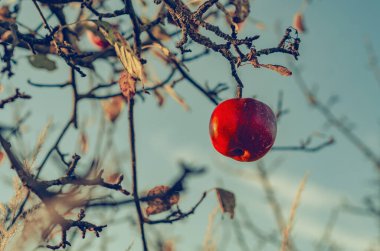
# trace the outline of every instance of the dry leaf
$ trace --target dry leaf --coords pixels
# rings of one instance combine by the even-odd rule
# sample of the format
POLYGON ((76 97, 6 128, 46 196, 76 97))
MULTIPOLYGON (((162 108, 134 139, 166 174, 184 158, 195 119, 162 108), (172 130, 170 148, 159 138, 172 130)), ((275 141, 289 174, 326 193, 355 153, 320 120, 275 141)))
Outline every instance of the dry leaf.
POLYGON ((80 135, 80 149, 83 154, 87 153, 88 151, 89 146, 88 145, 88 138, 85 132, 81 132, 80 135))
POLYGON ((219 205, 220 206, 223 213, 229 213, 231 220, 234 216, 234 210, 236 205, 235 202, 235 197, 234 193, 231 192, 220 188, 216 188, 216 194, 218 199, 219 205))
POLYGON ((229 26, 234 26, 235 30, 237 33, 241 31, 244 27, 246 23, 246 20, 245 20, 241 22, 237 23, 233 21, 233 12, 229 12, 228 16, 227 14, 226 17, 226 21, 229 26))
POLYGON ((115 173, 113 173, 107 176, 105 179, 106 182, 111 184, 115 184, 119 182, 121 178, 122 179, 124 178, 123 175, 117 172, 115 173))
POLYGON ((298 13, 295 13, 293 20, 293 26, 299 33, 303 33, 307 30, 306 29, 304 25, 304 21, 303 14, 300 12, 296 12, 298 13))
POLYGON ((43 54, 38 54, 36 55, 31 55, 27 57, 31 65, 36 68, 45 69, 49 71, 52 71, 56 69, 56 63, 47 57, 47 55, 43 54))
POLYGON ((164 97, 160 92, 159 90, 155 89, 154 92, 153 92, 157 100, 158 104, 159 107, 163 106, 164 102, 165 102, 165 98, 164 97))
POLYGON ((162 196, 164 197, 155 198, 148 201, 147 202, 148 206, 146 209, 146 213, 148 216, 151 215, 156 214, 170 210, 171 207, 179 202, 179 193, 175 192, 169 195, 165 195, 170 189, 170 187, 161 185, 163 186, 157 186, 152 189, 148 192, 147 196, 162 196))
POLYGON ((133 77, 137 80, 143 80, 144 78, 143 70, 142 65, 138 58, 137 57, 134 53, 132 49, 129 45, 129 44, 124 45, 120 45, 116 42, 114 45, 116 53, 118 57, 123 65, 125 70, 133 77))
POLYGON ((233 22, 236 23, 240 23, 244 21, 249 15, 250 11, 250 7, 249 0, 230 0, 230 3, 234 5, 235 7, 235 11, 233 17, 233 22))
POLYGON ((165 85, 164 88, 171 97, 178 103, 187 111, 191 110, 190 109, 190 108, 187 104, 182 97, 180 97, 174 89, 169 85, 165 85))
POLYGON ((282 75, 283 76, 291 76, 292 74, 292 73, 289 69, 285 67, 280 65, 264 64, 259 64, 260 67, 264 67, 275 71, 282 75))
POLYGON ((5 156, 4 152, 0 151, 0 166, 5 158, 5 156))
MULTIPOLYGON (((152 43, 154 44, 144 46, 143 49, 148 48, 152 48, 152 50, 150 50, 157 58, 162 59, 165 63, 169 63, 172 58, 176 59, 174 55, 171 53, 169 49, 157 43, 152 43), (157 50, 154 49, 156 48, 157 50)), ((179 61, 177 60, 176 60, 177 62, 179 61)))
POLYGON ((13 37, 12 31, 8 30, 4 32, 0 37, 0 42, 10 42, 12 41, 13 37))
POLYGON ((107 119, 112 122, 116 121, 116 120, 119 116, 124 106, 124 101, 123 97, 119 96, 115 96, 117 97, 113 97, 106 101, 102 102, 102 107, 105 114, 106 119, 107 119))
POLYGON ((265 30, 266 27, 265 23, 261 22, 255 22, 255 25, 257 29, 261 30, 265 30))
POLYGON ((159 25, 154 26, 151 30, 153 35, 158 39, 162 41, 167 41, 171 40, 171 36, 159 25))
POLYGON ((174 54, 166 47, 162 45, 157 43, 152 43, 154 44, 144 46, 143 49, 148 48, 155 48, 159 50, 151 50, 151 51, 154 55, 160 59, 162 59, 165 63, 169 63, 172 60, 174 60, 188 71, 190 71, 189 70, 185 64, 180 60, 178 60, 174 54))
POLYGON ((14 18, 12 18, 11 13, 8 6, 7 5, 3 5, 5 6, 0 7, 0 21, 9 22, 15 23, 14 22, 17 20, 14 18))
POLYGON ((141 63, 139 59, 132 49, 130 45, 126 39, 118 32, 118 27, 104 21, 92 20, 98 26, 100 31, 109 43, 114 46, 117 55, 124 68, 130 75, 137 80, 144 80, 143 68, 141 63))
POLYGON ((162 251, 175 251, 175 242, 171 240, 168 240, 163 243, 162 251))
POLYGON ((202 0, 190 0, 185 4, 192 6, 192 7, 196 7, 200 5, 202 2, 202 0))
POLYGON ((120 75, 119 82, 119 86, 124 97, 126 97, 129 101, 135 95, 136 91, 136 79, 126 71, 123 71, 120 75))

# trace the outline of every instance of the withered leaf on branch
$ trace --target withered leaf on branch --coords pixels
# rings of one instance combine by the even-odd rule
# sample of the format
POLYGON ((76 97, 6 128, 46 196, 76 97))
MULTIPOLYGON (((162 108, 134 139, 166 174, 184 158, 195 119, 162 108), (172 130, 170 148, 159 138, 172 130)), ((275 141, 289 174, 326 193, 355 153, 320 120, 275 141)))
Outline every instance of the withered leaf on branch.
POLYGON ((5 156, 4 152, 0 151, 0 165, 1 165, 5 157, 5 156))
POLYGON ((235 196, 234 193, 231 192, 221 188, 215 188, 216 193, 219 205, 223 213, 229 213, 231 220, 234 216, 234 212, 236 204, 235 196))
POLYGON ((112 184, 118 183, 119 181, 124 179, 124 177, 121 173, 117 172, 111 174, 107 176, 106 175, 105 181, 112 184))
POLYGON ((164 97, 160 92, 159 90, 155 89, 154 92, 153 92, 157 100, 158 105, 159 107, 163 106, 164 102, 165 102, 165 98, 164 97))
POLYGON ((151 215, 156 214, 170 210, 172 206, 178 203, 180 197, 178 192, 170 193, 172 194, 165 195, 170 189, 170 187, 162 185, 161 186, 157 186, 150 190, 147 194, 148 197, 155 196, 159 197, 147 201, 148 206, 146 209, 146 213, 148 216, 151 215))
POLYGON ((171 36, 159 25, 157 25, 152 28, 152 34, 158 39, 162 41, 169 41, 171 40, 171 36))
POLYGON ((113 97, 108 100, 102 102, 102 107, 105 114, 106 119, 107 119, 112 122, 116 121, 116 120, 119 116, 124 106, 124 101, 123 97, 119 96, 115 96, 117 97, 113 97))
POLYGON ((189 106, 182 97, 178 95, 178 94, 174 89, 173 87, 169 85, 165 85, 164 88, 169 95, 179 104, 187 111, 191 110, 189 106))
POLYGON ((11 22, 13 23, 17 20, 14 18, 12 18, 11 13, 8 6, 7 5, 3 5, 5 6, 0 7, 0 21, 11 22))
POLYGON ((232 24, 235 28, 235 30, 237 33, 241 31, 245 25, 247 21, 246 20, 242 22, 236 23, 233 21, 234 13, 235 12, 228 12, 228 15, 226 15, 226 21, 229 26, 232 26, 232 24))
POLYGON ((81 153, 85 154, 86 152, 87 154, 89 146, 88 143, 88 138, 85 132, 83 130, 80 134, 80 136, 79 140, 81 153))
POLYGON ((235 6, 235 10, 233 18, 233 22, 238 23, 240 23, 244 21, 249 15, 250 11, 250 7, 249 0, 230 0, 230 3, 235 6))
POLYGON ((47 55, 43 54, 38 54, 36 55, 31 55, 27 57, 29 62, 32 66, 36 68, 45 69, 49 71, 52 71, 56 69, 57 68, 56 63, 47 57, 47 55))
POLYGON ((171 60, 175 60, 176 62, 182 66, 188 71, 190 71, 189 70, 185 64, 180 60, 178 60, 174 54, 166 47, 158 43, 154 42, 153 44, 144 46, 143 48, 152 48, 153 50, 151 50, 154 55, 160 59, 162 59, 165 63, 169 63, 171 60), (154 50, 155 48, 157 50, 154 50))
POLYGON ((113 25, 104 21, 91 20, 99 26, 99 29, 106 39, 115 49, 117 55, 125 70, 137 80, 144 80, 143 68, 141 63, 139 59, 133 50, 128 42, 119 32, 117 28, 113 25))
POLYGON ((135 95, 136 91, 136 79, 130 74, 126 71, 123 71, 120 75, 119 81, 119 85, 123 96, 129 100, 135 95))
POLYGON ((293 19, 293 27, 300 33, 304 33, 306 30, 304 23, 304 21, 303 14, 300 12, 296 12, 293 19))
POLYGON ((260 64, 260 67, 262 67, 270 69, 277 72, 283 76, 290 76, 292 75, 292 71, 291 71, 287 68, 283 66, 279 65, 265 64, 260 64))

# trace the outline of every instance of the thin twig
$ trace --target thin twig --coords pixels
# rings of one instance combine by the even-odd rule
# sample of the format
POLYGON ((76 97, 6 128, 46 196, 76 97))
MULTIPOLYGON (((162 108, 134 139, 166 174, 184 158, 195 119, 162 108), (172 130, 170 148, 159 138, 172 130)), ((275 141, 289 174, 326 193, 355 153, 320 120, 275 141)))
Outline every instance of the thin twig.
POLYGON ((21 93, 17 87, 16 92, 16 93, 10 97, 7 98, 3 100, 0 100, 0 109, 3 109, 6 104, 13 102, 17 99, 31 99, 31 96, 24 93, 21 93))
POLYGON ((136 209, 138 216, 139 225, 140 229, 141 237, 142 242, 144 251, 148 251, 148 248, 145 234, 144 225, 144 218, 141 207, 138 192, 138 181, 137 177, 136 158, 135 140, 134 119, 134 98, 129 99, 129 111, 128 109, 129 117, 129 139, 130 143, 131 161, 132 186, 132 192, 136 209))

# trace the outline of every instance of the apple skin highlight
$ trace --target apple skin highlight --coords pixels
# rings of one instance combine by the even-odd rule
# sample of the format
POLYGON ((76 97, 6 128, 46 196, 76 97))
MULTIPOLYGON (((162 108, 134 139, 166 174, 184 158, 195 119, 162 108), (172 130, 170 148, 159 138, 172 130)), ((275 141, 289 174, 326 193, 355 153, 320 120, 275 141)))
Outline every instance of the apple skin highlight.
POLYGON ((276 136, 277 128, 275 115, 269 106, 255 99, 249 98, 233 98, 225 101, 219 104, 212 113, 209 126, 209 131, 212 144, 217 151, 223 155, 242 162, 251 162, 260 159, 270 150, 274 143, 276 136))

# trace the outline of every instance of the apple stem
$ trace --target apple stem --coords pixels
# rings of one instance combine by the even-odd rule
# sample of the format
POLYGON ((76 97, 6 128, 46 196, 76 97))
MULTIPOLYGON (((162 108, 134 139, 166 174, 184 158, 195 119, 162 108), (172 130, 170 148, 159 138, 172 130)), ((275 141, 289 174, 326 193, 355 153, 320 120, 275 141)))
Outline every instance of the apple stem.
POLYGON ((236 90, 236 97, 238 98, 242 98, 242 91, 243 87, 239 85, 237 85, 236 90))

